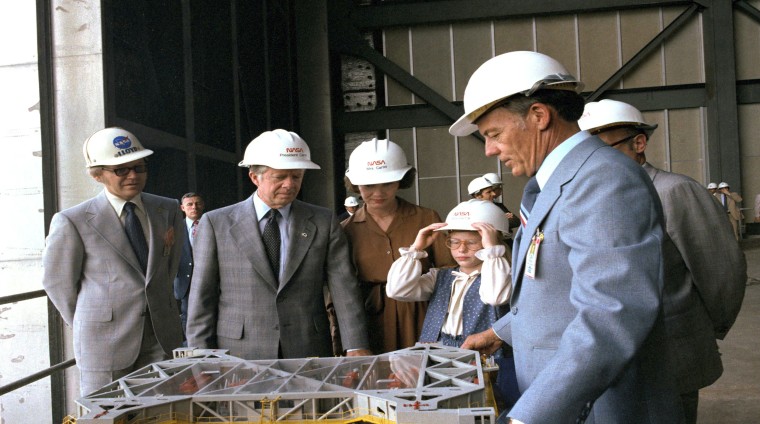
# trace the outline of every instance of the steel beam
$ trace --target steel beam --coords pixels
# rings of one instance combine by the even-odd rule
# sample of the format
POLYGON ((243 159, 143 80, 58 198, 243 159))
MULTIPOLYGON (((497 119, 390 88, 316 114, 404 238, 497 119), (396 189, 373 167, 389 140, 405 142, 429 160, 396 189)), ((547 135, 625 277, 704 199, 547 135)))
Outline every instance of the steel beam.
MULTIPOLYGON (((335 113, 334 122, 338 130, 345 133, 375 131, 387 129, 401 129, 419 127, 450 126, 452 121, 434 107, 428 104, 393 106, 383 107, 373 111, 345 112, 339 111, 335 113)), ((685 85, 654 87, 644 89, 608 90, 603 97, 626 102, 635 106, 642 111, 704 107, 707 103, 707 93, 704 84, 689 84, 685 85)), ((749 103, 751 98, 760 99, 760 82, 754 85, 748 85, 744 90, 749 103)))
POLYGON ((683 12, 661 32, 656 36, 640 50, 616 72, 585 99, 589 102, 594 101, 602 95, 607 90, 619 82, 620 79, 645 59, 666 40, 673 34, 686 24, 692 16, 699 12, 700 6, 696 4, 693 4, 683 12))
POLYGON ((743 0, 734 0, 734 8, 742 11, 757 22, 760 23, 760 10, 754 7, 743 0))
POLYGON ((710 181, 727 181, 736 192, 741 192, 741 162, 738 117, 735 58, 733 8, 731 3, 723 0, 713 0, 712 5, 704 10, 704 41, 706 86, 708 96, 707 109, 707 176, 710 181))
POLYGON ((638 9, 650 7, 684 6, 696 3, 692 0, 578 0, 528 1, 521 0, 454 0, 450 1, 395 3, 352 7, 349 19, 356 27, 364 29, 374 29, 404 26, 425 25, 476 20, 488 20, 510 18, 607 11, 612 10, 638 9))

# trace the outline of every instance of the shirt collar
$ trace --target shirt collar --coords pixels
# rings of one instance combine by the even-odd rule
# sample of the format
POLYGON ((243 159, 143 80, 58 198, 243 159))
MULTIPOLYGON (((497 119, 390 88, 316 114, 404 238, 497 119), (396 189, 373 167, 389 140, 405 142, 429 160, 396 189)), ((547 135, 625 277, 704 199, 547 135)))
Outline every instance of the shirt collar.
POLYGON ((543 188, 564 157, 575 147, 587 138, 591 136, 588 131, 580 131, 575 134, 558 145, 544 160, 536 174, 536 179, 540 189, 544 189, 543 188))
MULTIPOLYGON (((104 190, 107 199, 109 203, 117 213, 117 216, 121 216, 123 210, 125 205, 128 201, 123 199, 111 193, 107 190, 104 190)), ((143 211, 144 214, 145 210, 140 194, 129 200, 129 201, 135 204, 137 210, 143 211)))
MULTIPOLYGON (((268 212, 272 208, 265 203, 258 195, 258 191, 252 196, 253 200, 254 206, 259 223, 268 212)), ((278 209, 284 221, 287 221, 288 219, 292 204, 291 203, 278 209)))

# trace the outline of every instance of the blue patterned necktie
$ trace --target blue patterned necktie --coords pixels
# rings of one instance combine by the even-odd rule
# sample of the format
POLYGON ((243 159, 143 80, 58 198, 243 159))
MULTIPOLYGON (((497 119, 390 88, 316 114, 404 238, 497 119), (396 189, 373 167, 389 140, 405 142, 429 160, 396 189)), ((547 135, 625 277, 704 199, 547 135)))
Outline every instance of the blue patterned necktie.
POLYGON ((270 209, 265 216, 268 220, 262 233, 262 237, 268 258, 274 274, 276 278, 279 278, 280 262, 280 253, 281 237, 277 219, 282 214, 276 209, 270 209))
POLYGON ((533 206, 539 193, 540 193, 540 189, 535 176, 534 175, 527 183, 525 187, 520 207, 520 220, 524 228, 526 226, 533 206))
POLYGON ((125 231, 133 250, 136 255, 144 274, 146 274, 148 258, 148 247, 140 221, 135 211, 136 205, 131 202, 127 202, 124 207, 126 212, 125 223, 125 231))

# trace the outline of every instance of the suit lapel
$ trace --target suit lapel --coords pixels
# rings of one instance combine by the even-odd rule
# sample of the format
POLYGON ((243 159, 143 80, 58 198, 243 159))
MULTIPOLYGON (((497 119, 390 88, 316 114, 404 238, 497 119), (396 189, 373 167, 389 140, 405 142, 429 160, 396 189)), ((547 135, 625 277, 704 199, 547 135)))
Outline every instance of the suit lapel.
POLYGON ((260 277, 269 284, 276 290, 280 285, 270 266, 263 243, 261 233, 258 224, 258 220, 252 198, 249 198, 235 209, 232 218, 234 224, 230 226, 230 234, 228 235, 235 243, 242 256, 246 257, 250 262, 254 271, 258 273, 260 277))
POLYGON ((289 244, 284 271, 281 279, 283 288, 288 283, 308 252, 316 235, 317 227, 312 221, 313 212, 304 206, 302 202, 297 200, 292 203, 289 220, 289 244))
POLYGON ((133 267, 140 273, 142 273, 141 267, 128 239, 121 223, 113 208, 106 197, 105 192, 101 192, 101 194, 95 197, 88 208, 86 214, 87 223, 120 255, 133 267))
POLYGON ((169 238, 177 237, 168 233, 168 230, 174 226, 169 224, 169 215, 170 211, 165 208, 153 197, 143 194, 142 199, 145 210, 149 228, 149 236, 148 240, 149 248, 149 252, 146 283, 150 280, 158 268, 159 261, 163 258, 165 244, 170 242, 169 238))
POLYGON ((515 284, 522 280, 524 264, 531 239, 562 194, 562 187, 573 179, 581 166, 596 149, 607 146, 596 137, 589 137, 572 149, 561 161, 541 191, 531 211, 527 227, 519 229, 515 240, 519 245, 518 256, 513 258, 513 262, 517 261, 513 269, 520 271, 513 275, 513 280, 515 284))

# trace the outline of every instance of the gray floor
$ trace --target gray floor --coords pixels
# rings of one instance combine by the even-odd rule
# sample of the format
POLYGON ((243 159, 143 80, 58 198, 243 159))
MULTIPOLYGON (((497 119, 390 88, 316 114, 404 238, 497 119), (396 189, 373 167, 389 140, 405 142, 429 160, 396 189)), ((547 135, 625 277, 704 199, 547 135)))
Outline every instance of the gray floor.
POLYGON ((731 424, 760 423, 760 244, 752 240, 752 243, 744 243, 744 250, 747 260, 749 277, 742 309, 736 322, 725 339, 719 342, 724 368, 724 372, 721 378, 711 386, 700 390, 699 423, 710 424, 714 423, 731 424))

